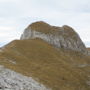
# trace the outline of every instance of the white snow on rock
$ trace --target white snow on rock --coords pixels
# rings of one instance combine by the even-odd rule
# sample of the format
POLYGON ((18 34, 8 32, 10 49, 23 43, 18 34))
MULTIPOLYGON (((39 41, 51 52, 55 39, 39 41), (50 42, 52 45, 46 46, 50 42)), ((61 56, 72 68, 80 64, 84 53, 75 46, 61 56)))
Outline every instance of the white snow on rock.
POLYGON ((28 77, 13 71, 9 69, 7 69, 4 67, 0 65, 0 90, 52 90, 47 88, 42 84, 41 84, 33 79, 32 77, 28 77))

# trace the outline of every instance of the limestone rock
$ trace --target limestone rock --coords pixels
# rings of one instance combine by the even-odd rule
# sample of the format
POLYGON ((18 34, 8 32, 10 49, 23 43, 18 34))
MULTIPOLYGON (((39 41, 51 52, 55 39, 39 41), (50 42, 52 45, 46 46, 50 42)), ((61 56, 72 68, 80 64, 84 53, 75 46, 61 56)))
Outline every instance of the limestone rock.
POLYGON ((48 88, 47 88, 42 84, 36 81, 31 77, 28 77, 16 72, 6 68, 5 67, 0 65, 0 90, 52 90, 48 88))
POLYGON ((52 45, 58 48, 70 49, 71 50, 79 51, 85 54, 87 54, 87 52, 86 48, 84 44, 77 33, 74 31, 74 29, 66 25, 65 25, 61 27, 52 26, 42 21, 38 22, 33 23, 27 27, 21 37, 21 40, 27 39, 31 39, 38 38, 42 39, 52 45))

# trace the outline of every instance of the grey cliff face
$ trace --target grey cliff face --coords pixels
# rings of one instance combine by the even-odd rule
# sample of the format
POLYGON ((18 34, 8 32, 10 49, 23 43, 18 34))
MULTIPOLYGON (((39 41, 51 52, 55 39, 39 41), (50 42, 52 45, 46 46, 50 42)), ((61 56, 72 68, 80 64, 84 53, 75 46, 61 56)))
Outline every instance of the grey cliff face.
POLYGON ((58 27, 50 26, 54 29, 55 27, 55 30, 53 30, 48 33, 41 32, 37 30, 34 29, 34 31, 29 25, 29 28, 25 29, 25 30, 21 37, 21 40, 28 39, 33 39, 38 38, 42 39, 52 45, 58 48, 70 49, 71 50, 79 51, 85 54, 87 54, 87 52, 86 48, 84 44, 77 33, 70 27, 65 25, 62 27, 58 27))

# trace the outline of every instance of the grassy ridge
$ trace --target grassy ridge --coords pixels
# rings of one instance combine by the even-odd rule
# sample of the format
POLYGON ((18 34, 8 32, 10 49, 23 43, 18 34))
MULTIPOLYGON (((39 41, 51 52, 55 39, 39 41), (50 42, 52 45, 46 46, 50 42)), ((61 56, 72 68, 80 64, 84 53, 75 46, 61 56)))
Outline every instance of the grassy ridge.
POLYGON ((89 80, 87 76, 89 76, 90 74, 90 72, 88 71, 90 68, 89 66, 81 67, 78 65, 89 64, 90 62, 90 57, 84 55, 78 52, 77 52, 66 50, 61 49, 59 50, 56 49, 52 46, 40 39, 36 39, 32 40, 16 40, 8 44, 3 50, 4 51, 0 53, 0 63, 6 66, 7 67, 12 69, 25 75, 30 76, 31 76, 49 87, 50 87, 54 90, 90 90, 90 88, 86 83, 87 80, 89 80), (11 63, 9 60, 16 62, 16 64, 11 63))

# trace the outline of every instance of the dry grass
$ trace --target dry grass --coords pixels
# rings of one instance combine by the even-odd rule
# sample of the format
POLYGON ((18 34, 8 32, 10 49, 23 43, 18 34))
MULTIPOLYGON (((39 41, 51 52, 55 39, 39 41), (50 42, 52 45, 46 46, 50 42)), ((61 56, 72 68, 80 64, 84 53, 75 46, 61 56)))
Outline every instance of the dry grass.
POLYGON ((88 48, 86 49, 90 51, 90 48, 88 48))
POLYGON ((50 33, 48 32, 52 31, 52 29, 50 25, 42 21, 38 22, 36 22, 31 24, 31 25, 26 28, 29 29, 31 28, 31 30, 34 30, 45 33, 50 33))
POLYGON ((67 39, 67 38, 71 38, 70 37, 75 40, 77 40, 77 36, 76 33, 73 28, 69 27, 70 26, 65 25, 61 27, 55 26, 50 25, 42 21, 37 21, 39 22, 35 22, 29 25, 26 29, 27 30, 33 30, 47 34, 50 34, 58 36, 62 36, 67 39))
POLYGON ((86 80, 88 80, 87 76, 90 74, 89 70, 90 68, 89 66, 82 68, 76 66, 79 64, 83 64, 88 63, 89 65, 90 61, 90 57, 84 55, 78 52, 70 51, 61 49, 59 50, 56 49, 52 46, 42 40, 38 39, 33 39, 35 40, 20 40, 22 41, 16 40, 14 41, 9 44, 3 49, 5 51, 1 53, 0 54, 0 63, 6 66, 7 67, 12 69, 25 75, 34 77, 37 81, 38 78, 39 82, 41 82, 49 87, 50 87, 54 90, 90 90, 90 87, 86 84, 86 80), (9 62, 8 61, 9 60, 13 60, 16 61, 16 64, 11 64, 13 63, 9 62), (9 59, 7 60, 5 58, 9 59))

